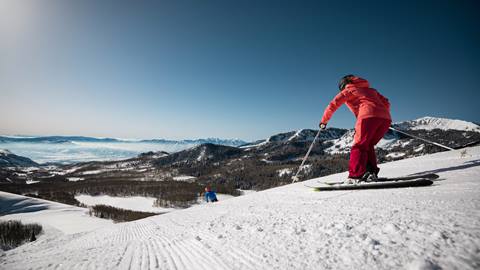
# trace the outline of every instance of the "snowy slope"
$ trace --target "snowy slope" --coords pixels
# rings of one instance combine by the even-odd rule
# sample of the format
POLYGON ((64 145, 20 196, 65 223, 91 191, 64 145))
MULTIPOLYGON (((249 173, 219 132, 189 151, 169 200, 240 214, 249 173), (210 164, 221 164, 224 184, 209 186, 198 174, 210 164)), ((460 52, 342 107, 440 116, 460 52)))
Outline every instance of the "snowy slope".
MULTIPOLYGON (((69 234, 73 234, 93 230, 113 223, 108 220, 88 216, 88 209, 63 204, 40 199, 32 198, 0 191, 0 220, 20 220, 26 223, 38 223, 42 225, 47 238, 54 236, 69 234)), ((41 236, 39 240, 43 239, 41 236)))
MULTIPOLYGON (((459 151, 445 152, 388 163, 381 165, 383 175, 391 176, 430 171, 438 173, 441 180, 428 187, 381 190, 314 192, 299 183, 247 195, 213 204, 195 206, 191 208, 133 222, 112 225, 85 233, 72 236, 64 236, 46 241, 28 244, 7 252, 0 260, 0 269, 24 269, 29 268, 58 269, 441 269, 480 269, 480 147, 469 149, 466 155, 459 151)), ((343 173, 307 181, 310 185, 317 181, 343 179, 347 175, 343 173)))

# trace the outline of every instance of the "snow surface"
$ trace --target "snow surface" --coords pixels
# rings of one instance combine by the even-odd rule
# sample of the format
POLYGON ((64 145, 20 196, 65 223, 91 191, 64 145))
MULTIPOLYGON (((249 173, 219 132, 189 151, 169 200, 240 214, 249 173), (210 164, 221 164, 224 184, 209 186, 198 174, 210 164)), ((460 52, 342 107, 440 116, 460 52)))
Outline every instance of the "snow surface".
MULTIPOLYGON (((47 238, 67 234, 74 234, 88 231, 103 227, 114 223, 108 220, 88 216, 88 209, 63 204, 40 199, 32 198, 0 191, 0 220, 20 220, 26 223, 38 223, 42 225, 47 238)), ((0 268, 5 269, 3 265, 0 262, 0 268)), ((33 245, 37 245, 36 241, 33 245)), ((38 244, 43 243, 38 241, 38 244)))
POLYGON ((71 182, 83 181, 85 179, 81 177, 68 177, 67 180, 71 182))
POLYGON ((350 148, 353 143, 354 135, 354 130, 349 130, 343 135, 339 138, 330 141, 334 144, 332 146, 326 149, 325 148, 325 152, 332 154, 347 153, 350 151, 350 148))
POLYGON ((176 209, 169 208, 165 208, 157 207, 153 206, 154 202, 157 198, 151 197, 133 196, 129 197, 125 197, 104 195, 95 196, 84 194, 74 196, 78 201, 88 206, 98 205, 101 204, 129 210, 146 212, 161 213, 168 212, 176 209))
POLYGON ((203 146, 199 155, 196 160, 199 161, 203 161, 201 160, 205 159, 206 155, 206 148, 204 147, 203 146))
POLYGON ((265 140, 259 143, 250 145, 250 144, 242 146, 238 147, 240 148, 245 149, 250 149, 255 148, 268 144, 268 142, 269 141, 265 140))
POLYGON ((88 171, 83 171, 82 174, 85 175, 89 175, 98 174, 108 171, 106 170, 92 170, 88 171))
POLYGON ((281 176, 292 174, 292 169, 288 168, 283 169, 277 170, 278 176, 283 177, 281 176))
POLYGON ((177 176, 173 177, 173 180, 178 181, 185 181, 190 182, 195 180, 197 178, 193 176, 184 175, 180 175, 182 176, 177 176))
POLYGON ((38 183, 41 181, 31 180, 26 180, 26 184, 33 184, 38 183))
MULTIPOLYGON (((384 164, 380 166, 382 176, 395 176, 424 172, 436 172, 441 177, 433 186, 413 188, 347 191, 315 192, 305 187, 303 183, 297 183, 214 203, 199 205, 186 209, 127 223, 115 224, 84 233, 58 237, 30 243, 6 252, 0 260, 0 269, 56 268, 65 269, 480 269, 480 147, 468 149, 468 157, 462 157, 461 151, 444 152, 384 164)), ((305 181, 311 185, 319 181, 334 181, 346 178, 345 173, 305 181)))
POLYGON ((425 144, 422 144, 413 150, 414 152, 418 152, 422 151, 425 147, 425 144))
POLYGON ((406 153, 400 152, 392 152, 394 153, 390 153, 386 155, 386 157, 391 158, 397 158, 402 157, 406 155, 406 153))
POLYGON ((301 129, 297 131, 292 136, 288 138, 288 141, 294 140, 295 138, 299 137, 303 130, 304 129, 301 129))
MULTIPOLYGON (((342 154, 349 153, 353 144, 354 136, 354 131, 353 129, 346 132, 343 136, 338 139, 333 140, 329 141, 333 143, 333 145, 325 149, 325 152, 332 154, 342 154)), ((375 147, 378 148, 387 149, 392 148, 398 146, 405 147, 413 141, 412 139, 405 141, 401 141, 396 138, 387 137, 387 138, 383 137, 375 147)))

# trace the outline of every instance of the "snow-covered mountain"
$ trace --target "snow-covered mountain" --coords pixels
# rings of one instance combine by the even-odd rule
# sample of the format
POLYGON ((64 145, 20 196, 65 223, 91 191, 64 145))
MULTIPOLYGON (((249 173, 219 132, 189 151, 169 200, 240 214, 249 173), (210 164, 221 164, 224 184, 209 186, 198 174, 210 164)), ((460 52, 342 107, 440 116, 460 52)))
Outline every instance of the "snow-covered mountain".
MULTIPOLYGON (((215 182, 243 189, 263 189, 289 182, 292 174, 297 168, 318 130, 303 129, 301 130, 275 134, 266 139, 237 147, 206 143, 173 153, 151 151, 129 159, 109 161, 93 161, 25 171, 17 169, 8 171, 4 170, 0 171, 0 182, 6 181, 2 178, 8 178, 10 182, 20 183, 40 181, 66 181, 89 180, 94 181, 119 179, 131 181, 163 181, 185 179, 203 184, 215 182)), ((346 169, 349 151, 353 141, 354 130, 330 128, 320 133, 319 140, 314 146, 310 155, 309 163, 311 167, 300 176, 304 179, 338 172, 346 169)), ((388 132, 376 147, 380 162, 418 156, 445 150, 434 145, 393 132, 388 132)), ((436 129, 431 125, 429 129, 418 129, 414 122, 425 128, 424 121, 415 120, 410 122, 410 129, 402 128, 404 130, 415 135, 441 143, 453 148, 480 142, 480 132, 473 131, 436 129)), ((441 122, 446 125, 458 122, 455 120, 449 121, 445 119, 435 120, 429 118, 432 123, 441 122)), ((463 128, 457 124, 456 128, 463 128)))
POLYGON ((480 126, 474 123, 461 120, 451 119, 432 117, 426 116, 428 117, 423 117, 415 120, 396 123, 393 125, 398 128, 406 130, 432 130, 436 129, 447 130, 472 131, 476 132, 480 132, 480 126))
MULTIPOLYGON (((265 139, 250 143, 235 139, 228 140, 213 138, 181 141, 159 139, 147 140, 129 140, 109 138, 98 138, 74 136, 23 137, 19 136, 0 136, 0 148, 8 149, 17 155, 28 157, 37 163, 68 164, 91 161, 107 161, 127 159, 135 157, 142 153, 151 151, 156 152, 162 151, 173 153, 189 149, 199 145, 212 144, 237 147, 259 155, 262 151, 267 161, 290 160, 297 159, 304 150, 304 146, 312 141, 317 131, 309 129, 286 132, 275 134, 265 139)), ((394 124, 395 127, 426 138, 435 139, 440 143, 445 143, 452 147, 458 147, 479 139, 480 127, 474 123, 458 120, 429 117, 425 117, 418 119, 394 124)), ((380 144, 379 149, 393 153, 389 158, 397 158, 405 156, 411 156, 435 152, 435 147, 430 146, 396 133, 390 132, 380 144)), ((313 151, 313 155, 348 153, 353 139, 353 130, 329 128, 320 134, 320 144, 316 145, 313 151)))
POLYGON ((27 167, 38 166, 38 164, 28 158, 16 155, 7 150, 3 149, 0 149, 0 167, 27 167))
MULTIPOLYGON (((463 146, 470 143, 480 142, 480 127, 474 123, 459 120, 440 118, 428 117, 424 117, 414 120, 391 124, 394 128, 404 131, 422 138, 435 141, 454 148, 463 146)), ((437 147, 416 139, 413 139, 397 132, 389 131, 379 143, 376 148, 383 151, 388 159, 396 159, 411 156, 417 156, 434 151, 439 150, 437 147)), ((348 153, 353 142, 354 130, 352 129, 339 138, 323 143, 327 145, 332 144, 325 151, 331 154, 348 153)))
POLYGON ((246 143, 245 141, 238 139, 226 139, 214 138, 198 139, 178 140, 156 139, 131 139, 109 138, 103 138, 79 136, 40 136, 36 137, 26 136, 0 136, 0 142, 5 143, 11 142, 20 143, 72 143, 79 142, 102 143, 147 143, 170 144, 189 145, 193 144, 197 145, 205 143, 209 143, 232 146, 238 146, 246 143))
MULTIPOLYGON (((267 147, 270 145, 286 144, 297 143, 311 142, 314 138, 318 130, 306 129, 301 129, 301 130, 275 134, 264 140, 258 140, 258 141, 242 145, 240 147, 245 149, 255 147, 267 147)), ((329 140, 336 139, 343 135, 347 130, 334 128, 330 128, 319 134, 319 140, 329 140)))
MULTIPOLYGON (((480 147, 469 148, 465 155, 460 150, 445 152, 387 163, 379 165, 384 176, 394 176, 425 172, 439 173, 441 180, 428 187, 378 190, 315 192, 304 186, 322 181, 336 181, 347 176, 346 172, 251 194, 212 204, 207 204, 127 223, 105 224, 99 228, 76 234, 48 234, 52 231, 68 231, 71 226, 81 226, 83 221, 76 218, 77 225, 59 217, 56 229, 49 226, 49 219, 44 218, 44 207, 25 208, 25 212, 8 213, 3 211, 1 219, 23 219, 44 224, 45 234, 39 236, 36 242, 26 244, 0 255, 0 268, 13 270, 34 268, 43 269, 274 269, 465 269, 478 269, 480 265, 480 183, 478 179, 480 172, 480 147)), ((0 200, 2 210, 6 200, 0 200)))
POLYGON ((182 151, 172 154, 163 158, 157 159, 155 162, 156 165, 176 164, 177 165, 184 164, 190 166, 196 163, 204 164, 208 162, 213 163, 230 159, 230 158, 235 157, 241 154, 242 150, 238 148, 234 147, 227 146, 207 143, 182 151))
MULTIPOLYGON (((275 134, 264 140, 261 140, 253 143, 239 146, 247 152, 249 156, 260 156, 263 161, 268 162, 289 161, 297 160, 303 156, 313 140, 318 130, 304 129, 300 130, 283 133, 275 134)), ((319 143, 315 144, 312 152, 312 156, 318 155, 322 155, 324 147, 322 143, 337 139, 343 136, 348 131, 344 129, 330 128, 321 132, 318 139, 319 143)))

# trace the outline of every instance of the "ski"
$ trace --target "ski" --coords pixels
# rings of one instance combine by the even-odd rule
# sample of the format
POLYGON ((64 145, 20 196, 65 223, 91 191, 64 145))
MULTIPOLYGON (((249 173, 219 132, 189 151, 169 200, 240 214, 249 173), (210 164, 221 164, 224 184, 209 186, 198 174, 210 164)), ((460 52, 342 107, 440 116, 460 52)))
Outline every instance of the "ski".
POLYGON ((432 180, 438 179, 439 177, 439 175, 434 173, 429 173, 427 174, 420 174, 404 176, 396 177, 379 177, 377 180, 377 182, 396 181, 410 180, 422 178, 432 180))
POLYGON ((313 191, 324 191, 347 190, 351 190, 374 189, 379 189, 396 188, 411 187, 415 187, 428 186, 433 184, 433 180, 426 178, 417 178, 419 179, 405 180, 392 181, 376 182, 363 182, 356 184, 339 184, 333 185, 311 186, 306 186, 315 190, 313 191))
MULTIPOLYGON (((411 180, 423 178, 422 179, 436 180, 435 179, 439 178, 439 175, 432 173, 428 173, 426 174, 420 174, 403 176, 395 177, 380 177, 374 182, 381 182, 400 181, 411 180)), ((343 182, 345 181, 340 181, 320 182, 320 181, 317 183, 328 185, 337 185, 345 183, 343 182)))

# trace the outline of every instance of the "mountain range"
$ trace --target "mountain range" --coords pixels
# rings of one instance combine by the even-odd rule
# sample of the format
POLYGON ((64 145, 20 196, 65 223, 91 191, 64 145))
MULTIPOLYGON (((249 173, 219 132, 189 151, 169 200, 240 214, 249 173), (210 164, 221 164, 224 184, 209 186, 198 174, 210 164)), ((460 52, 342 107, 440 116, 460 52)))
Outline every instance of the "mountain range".
MULTIPOLYGON (((245 189, 263 189, 288 183, 295 172, 318 130, 304 129, 272 135, 266 139, 237 146, 232 146, 210 143, 204 143, 175 153, 159 152, 147 152, 133 158, 113 161, 94 161, 52 166, 37 166, 12 160, 2 162, 10 166, 5 166, 0 175, 0 182, 29 183, 52 181, 68 182, 75 181, 114 181, 118 180, 139 181, 183 181, 196 182, 202 185, 209 184, 245 189), (22 169, 26 165, 35 169, 22 169)), ((320 133, 318 142, 314 145, 309 159, 300 174, 301 180, 330 174, 346 170, 348 166, 348 155, 353 138, 353 130, 329 128, 320 133)), ((440 118, 425 117, 419 119, 393 124, 392 126, 412 134, 455 148, 476 144, 480 141, 480 127, 473 123, 463 121, 440 118)), ((443 151, 444 149, 404 135, 389 131, 377 146, 378 160, 383 162, 443 151)), ((7 155, 0 158, 8 159, 7 155)))
POLYGON ((69 143, 80 142, 103 143, 147 143, 170 144, 195 144, 212 143, 216 144, 234 146, 238 146, 246 143, 245 141, 238 139, 224 139, 216 138, 196 139, 178 140, 156 139, 141 139, 137 140, 133 139, 104 138, 91 137, 79 136, 39 136, 35 137, 27 136, 0 136, 0 143, 69 143))

